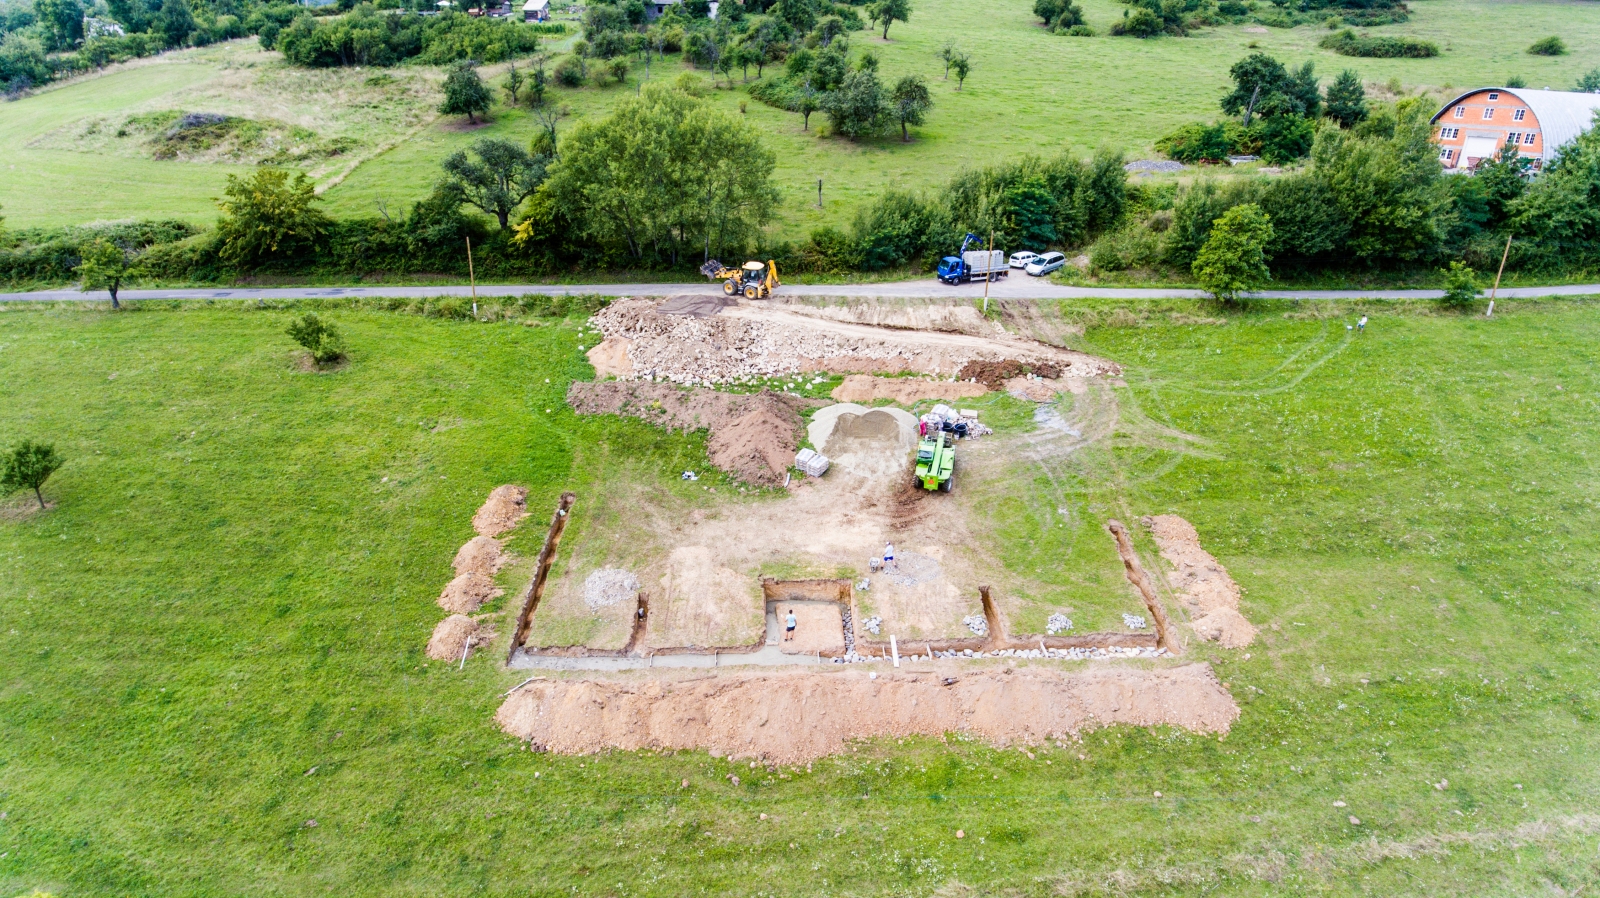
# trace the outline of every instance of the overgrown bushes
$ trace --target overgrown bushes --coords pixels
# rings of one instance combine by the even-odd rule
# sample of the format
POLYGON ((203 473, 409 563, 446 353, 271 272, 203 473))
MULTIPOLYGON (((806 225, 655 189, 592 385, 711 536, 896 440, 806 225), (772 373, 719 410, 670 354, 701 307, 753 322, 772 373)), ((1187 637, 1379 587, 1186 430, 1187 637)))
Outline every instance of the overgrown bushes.
POLYGON ((1357 35, 1352 29, 1345 29, 1322 38, 1318 46, 1346 56, 1376 58, 1429 58, 1439 56, 1439 48, 1435 43, 1410 37, 1357 35))
POLYGON ((271 35, 271 43, 293 64, 310 67, 365 66, 391 66, 410 59, 437 65, 466 60, 492 63, 531 53, 538 47, 538 33, 521 23, 449 13, 433 17, 379 12, 368 4, 359 5, 349 15, 323 21, 308 15, 297 17, 288 27, 271 35))

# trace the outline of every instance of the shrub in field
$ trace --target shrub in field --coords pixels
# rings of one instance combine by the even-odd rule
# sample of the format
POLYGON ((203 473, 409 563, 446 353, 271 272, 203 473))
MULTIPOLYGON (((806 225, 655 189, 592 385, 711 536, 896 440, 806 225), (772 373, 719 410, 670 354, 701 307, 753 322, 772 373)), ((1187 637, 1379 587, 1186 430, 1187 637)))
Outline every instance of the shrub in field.
POLYGON ((1036 0, 1033 9, 1034 14, 1040 18, 1048 29, 1057 33, 1067 32, 1076 27, 1086 26, 1082 8, 1073 0, 1036 0))
POLYGON ((1352 29, 1345 29, 1321 39, 1318 46, 1346 56, 1378 58, 1427 58, 1439 56, 1438 46, 1431 42, 1409 37, 1357 35, 1352 29))
POLYGON ((1558 36, 1550 36, 1537 41, 1528 48, 1527 52, 1532 55, 1553 56, 1565 55, 1568 51, 1565 44, 1558 36))
POLYGON ((1600 92, 1600 67, 1592 69, 1580 78, 1574 86, 1574 90, 1582 92, 1600 92))
POLYGON ((1197 255, 1192 266, 1192 271, 1200 287, 1224 302, 1237 302, 1239 294, 1258 288, 1271 279, 1263 251, 1272 237, 1272 224, 1259 207, 1253 204, 1243 204, 1230 209, 1214 223, 1209 236, 1197 255))
POLYGON ((51 445, 25 440, 0 458, 0 490, 7 494, 25 490, 33 490, 41 510, 46 507, 42 495, 42 485, 64 464, 64 460, 51 445))
POLYGON ((1225 122, 1208 125, 1201 123, 1188 123, 1156 141, 1155 148, 1174 160, 1190 164, 1205 162, 1222 162, 1235 150, 1225 122))
POLYGON ((1467 308, 1477 301, 1480 288, 1474 271, 1463 262, 1455 261, 1450 263, 1449 268, 1441 272, 1445 277, 1445 291, 1439 302, 1445 307, 1459 309, 1467 308))
POLYGON ((1336 122, 1340 127, 1348 129, 1366 117, 1367 109, 1364 87, 1358 75, 1347 68, 1341 72, 1329 87, 1326 94, 1325 113, 1328 118, 1336 122))
POLYGON ((1284 165, 1307 156, 1312 148, 1315 133, 1311 120, 1296 114, 1274 115, 1264 120, 1260 127, 1261 158, 1268 163, 1275 165, 1284 165))
POLYGON ((834 131, 853 141, 880 133, 890 121, 889 103, 875 73, 868 71, 857 71, 846 76, 842 84, 823 99, 822 104, 834 131))
MULTIPOLYGON (((906 264, 933 248, 929 242, 935 233, 947 230, 940 209, 922 197, 892 189, 857 213, 853 227, 856 251, 848 254, 835 249, 830 252, 836 259, 854 255, 857 265, 864 270, 880 270, 906 264)), ((824 233, 822 240, 813 234, 813 243, 818 244, 833 239, 833 235, 824 233)))
POLYGON ((440 65, 463 60, 492 63, 534 52, 538 44, 538 32, 523 23, 469 16, 452 12, 433 17, 380 12, 367 3, 356 6, 349 15, 325 20, 302 14, 275 36, 275 45, 290 63, 311 67, 352 66, 356 65, 391 66, 412 58, 428 64, 440 65))
POLYGON ((1142 7, 1134 10, 1125 10, 1124 17, 1111 26, 1110 33, 1115 36, 1130 36, 1140 38, 1152 38, 1165 33, 1166 27, 1160 16, 1148 9, 1142 7))
POLYGON ((328 365, 344 358, 346 351, 341 334, 332 324, 323 321, 313 313, 308 313, 292 321, 286 331, 289 336, 310 353, 317 365, 328 365))
POLYGON ((573 88, 580 87, 586 79, 585 66, 581 58, 575 55, 564 58, 554 67, 553 76, 556 83, 564 87, 573 88))

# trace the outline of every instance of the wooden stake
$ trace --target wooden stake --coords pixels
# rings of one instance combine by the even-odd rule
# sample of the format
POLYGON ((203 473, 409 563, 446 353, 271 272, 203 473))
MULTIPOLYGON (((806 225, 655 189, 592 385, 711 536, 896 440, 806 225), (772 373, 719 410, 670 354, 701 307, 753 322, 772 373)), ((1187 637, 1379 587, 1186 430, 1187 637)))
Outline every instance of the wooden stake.
POLYGON ((469 280, 475 309, 477 300, 475 288, 475 277, 470 239, 470 236, 466 236, 466 245, 469 264, 469 280))
POLYGON ((1492 317, 1493 309, 1498 289, 1509 254, 1509 250, 1513 237, 1508 235, 1507 241, 1499 268, 1491 293, 1490 303, 1486 312, 1486 317, 1492 317))

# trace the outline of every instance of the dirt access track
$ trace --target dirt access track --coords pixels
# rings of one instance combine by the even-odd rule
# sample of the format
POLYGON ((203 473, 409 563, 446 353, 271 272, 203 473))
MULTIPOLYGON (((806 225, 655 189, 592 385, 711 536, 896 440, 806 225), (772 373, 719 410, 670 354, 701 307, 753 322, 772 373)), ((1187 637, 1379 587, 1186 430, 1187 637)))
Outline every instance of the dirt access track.
POLYGON ((870 324, 847 319, 852 313, 848 307, 781 306, 769 303, 725 303, 698 297, 694 302, 632 298, 615 302, 591 318, 606 339, 587 354, 598 373, 623 379, 646 378, 682 383, 722 383, 750 378, 813 372, 844 374, 912 373, 952 378, 968 363, 1014 361, 1026 366, 1046 366, 1066 377, 1118 376, 1121 368, 1113 362, 1013 335, 986 319, 947 310, 939 319, 945 326, 962 330, 922 330, 926 310, 907 309, 898 316, 880 309, 859 312, 870 324))
POLYGON ((1172 725, 1203 733, 1226 733, 1241 711, 1206 663, 1150 670, 1123 667, 1070 671, 1036 668, 972 670, 953 663, 929 663, 916 669, 722 674, 685 679, 536 680, 513 692, 495 715, 502 729, 536 748, 566 754, 583 754, 612 749, 705 749, 715 756, 758 759, 774 764, 798 764, 843 751, 851 740, 965 732, 1000 746, 1074 737, 1082 731, 1119 723, 1140 726, 1172 725))

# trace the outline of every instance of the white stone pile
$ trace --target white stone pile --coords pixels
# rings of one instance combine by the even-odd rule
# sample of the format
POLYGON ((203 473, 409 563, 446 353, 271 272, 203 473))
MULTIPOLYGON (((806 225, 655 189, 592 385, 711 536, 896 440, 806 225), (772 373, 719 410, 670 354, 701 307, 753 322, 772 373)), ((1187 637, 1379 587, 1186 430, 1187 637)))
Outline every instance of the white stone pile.
POLYGON ((1046 625, 1047 633, 1051 635, 1071 629, 1073 625, 1072 621, 1062 613, 1053 613, 1048 617, 1046 625))
MULTIPOLYGON (((967 650, 935 651, 934 658, 955 659, 1009 658, 1020 659, 1059 660, 1087 660, 1148 659, 1171 657, 1164 648, 1111 646, 1058 649, 1005 649, 988 652, 967 650)), ((879 655, 862 655, 850 650, 843 657, 833 658, 833 663, 872 663, 893 660, 879 655)), ((902 653, 902 660, 926 658, 926 653, 918 654, 902 653)))
POLYGON ((985 617, 981 615, 970 615, 963 617, 962 623, 975 634, 979 636, 987 636, 989 631, 988 623, 985 617))
POLYGON ((1140 615, 1125 613, 1122 616, 1125 626, 1131 629, 1139 630, 1146 629, 1148 625, 1145 617, 1140 615))

